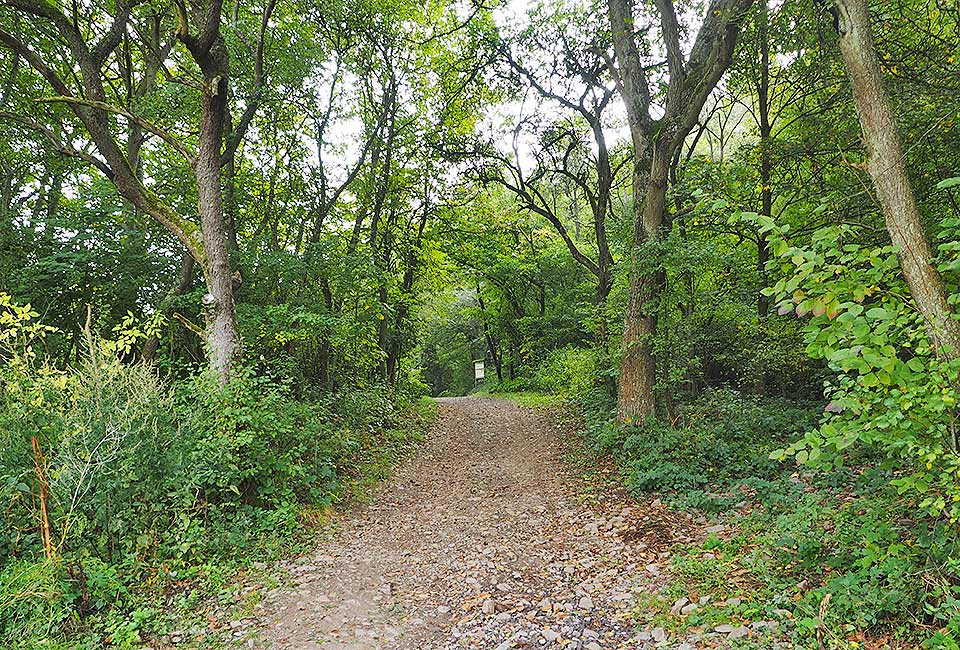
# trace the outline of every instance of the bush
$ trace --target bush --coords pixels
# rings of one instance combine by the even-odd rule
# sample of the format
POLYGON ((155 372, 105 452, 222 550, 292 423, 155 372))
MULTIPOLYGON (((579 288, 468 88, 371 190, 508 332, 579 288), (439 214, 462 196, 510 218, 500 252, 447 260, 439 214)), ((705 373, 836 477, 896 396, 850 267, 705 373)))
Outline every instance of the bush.
POLYGON ((550 352, 538 367, 535 377, 536 387, 546 392, 574 396, 584 393, 597 386, 600 382, 599 354, 595 349, 589 348, 565 347, 550 352))
POLYGON ((627 487, 637 491, 675 490, 688 493, 708 484, 718 487, 731 484, 749 477, 767 479, 778 476, 782 471, 780 464, 769 459, 770 451, 812 426, 814 417, 810 410, 783 400, 744 395, 732 390, 711 390, 692 403, 681 406, 677 426, 655 421, 640 426, 618 427, 611 421, 594 417, 587 434, 597 449, 610 452, 619 460, 627 475, 627 487))
POLYGON ((115 342, 93 343, 82 367, 60 371, 44 366, 32 351, 44 330, 34 327, 35 314, 26 308, 0 322, 0 414, 0 497, 6 517, 0 536, 0 647, 30 647, 32 642, 85 631, 96 648, 107 635, 117 647, 139 647, 142 635, 162 631, 165 588, 174 577, 180 588, 206 575, 272 556, 299 533, 302 511, 331 505, 358 475, 357 467, 402 450, 424 425, 400 428, 403 411, 422 387, 408 380, 398 394, 384 389, 343 391, 312 402, 297 398, 288 386, 241 367, 225 389, 204 373, 164 386, 152 368, 119 361, 122 346, 115 342))

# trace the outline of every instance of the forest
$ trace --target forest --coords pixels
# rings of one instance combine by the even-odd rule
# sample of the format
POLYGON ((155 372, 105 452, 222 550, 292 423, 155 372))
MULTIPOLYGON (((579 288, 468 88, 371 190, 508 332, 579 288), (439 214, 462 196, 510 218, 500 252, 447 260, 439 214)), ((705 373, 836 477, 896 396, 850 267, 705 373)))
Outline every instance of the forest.
POLYGON ((782 648, 841 649, 960 648, 960 3, 941 0, 0 0, 0 648, 533 648, 782 648), (316 635, 341 605, 309 606, 282 636, 262 611, 275 601, 305 607, 282 589, 304 572, 325 586, 326 570, 354 588, 369 622, 329 645, 316 635), (459 552, 464 559, 427 587, 418 582, 459 552), (488 536, 507 548, 531 539, 514 563, 488 536), (369 540, 354 549, 343 529, 369 540))

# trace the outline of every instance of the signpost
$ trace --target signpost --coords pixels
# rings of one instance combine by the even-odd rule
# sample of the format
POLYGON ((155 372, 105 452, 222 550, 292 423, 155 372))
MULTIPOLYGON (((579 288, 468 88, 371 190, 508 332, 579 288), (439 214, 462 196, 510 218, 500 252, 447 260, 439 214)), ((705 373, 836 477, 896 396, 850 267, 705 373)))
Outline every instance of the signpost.
POLYGON ((474 365, 475 383, 480 383, 484 380, 485 374, 484 360, 475 360, 474 365))

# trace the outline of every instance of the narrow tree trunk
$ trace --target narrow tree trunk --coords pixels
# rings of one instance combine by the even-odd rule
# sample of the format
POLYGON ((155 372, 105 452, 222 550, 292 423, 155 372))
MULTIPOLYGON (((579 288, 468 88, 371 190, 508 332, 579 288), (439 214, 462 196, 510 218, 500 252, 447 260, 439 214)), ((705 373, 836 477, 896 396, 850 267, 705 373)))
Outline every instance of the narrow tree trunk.
MULTIPOLYGON (((170 297, 180 296, 189 289, 193 281, 195 260, 189 253, 185 251, 182 258, 180 273, 178 284, 170 293, 170 297)), ((144 362, 149 363, 153 362, 156 358, 159 349, 160 341, 158 335, 153 335, 145 342, 142 354, 142 358, 144 362)), ((172 309, 167 308, 164 313, 168 316, 172 313, 172 309)))
POLYGON ((503 366, 502 361, 498 352, 496 342, 491 333, 485 314, 485 304, 482 297, 480 285, 477 285, 477 298, 482 317, 481 318, 484 336, 488 352, 494 364, 498 382, 503 383, 503 366))
MULTIPOLYGON (((772 196, 771 177, 772 173, 771 142, 772 127, 770 121, 769 77, 770 67, 769 57, 770 49, 768 29, 768 6, 763 2, 760 9, 760 41, 761 51, 760 76, 757 88, 760 146, 760 162, 759 167, 761 187, 761 214, 767 217, 772 217, 772 196)), ((768 243, 763 235, 758 235, 758 247, 757 262, 758 278, 762 290, 767 284, 766 264, 769 258, 768 243)), ((757 297, 757 314, 760 321, 769 313, 770 299, 759 290, 757 297)))
POLYGON ((861 126, 867 153, 867 169, 875 187, 892 243, 898 248, 898 260, 912 297, 924 319, 931 343, 942 358, 957 358, 960 354, 960 324, 953 319, 942 280, 933 264, 931 248, 923 227, 905 165, 894 113, 884 90, 873 37, 866 0, 837 0, 841 52, 852 86, 855 105, 861 126))

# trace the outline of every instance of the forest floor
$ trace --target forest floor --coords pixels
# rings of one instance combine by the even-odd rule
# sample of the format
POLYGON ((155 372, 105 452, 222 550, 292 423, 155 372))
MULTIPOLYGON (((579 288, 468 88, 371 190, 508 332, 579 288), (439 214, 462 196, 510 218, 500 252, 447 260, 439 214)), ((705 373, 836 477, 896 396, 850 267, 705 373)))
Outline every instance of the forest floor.
POLYGON ((692 648, 727 644, 742 630, 667 640, 663 628, 640 627, 633 612, 667 581, 671 545, 701 539, 713 531, 703 522, 665 509, 656 501, 642 505, 611 487, 598 489, 576 471, 576 440, 544 414, 498 399, 470 397, 440 400, 440 415, 422 448, 402 465, 368 503, 346 512, 314 553, 285 563, 286 584, 266 593, 247 618, 230 623, 236 643, 252 647, 337 650, 377 649, 418 650, 475 648, 494 650, 551 647, 581 650, 660 647, 692 648))

